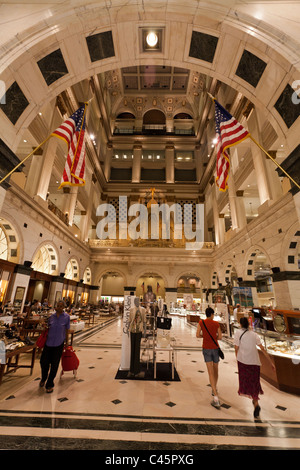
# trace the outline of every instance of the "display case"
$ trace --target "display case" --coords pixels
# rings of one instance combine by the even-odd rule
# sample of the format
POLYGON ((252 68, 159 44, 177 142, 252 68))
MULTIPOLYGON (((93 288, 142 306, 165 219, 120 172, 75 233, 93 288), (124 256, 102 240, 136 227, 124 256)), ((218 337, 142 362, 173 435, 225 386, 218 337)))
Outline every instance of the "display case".
POLYGON ((270 383, 275 386, 280 390, 300 395, 300 335, 294 335, 259 329, 255 329, 256 333, 260 336, 263 344, 275 367, 274 371, 269 362, 260 349, 259 352, 261 363, 261 376, 270 383))

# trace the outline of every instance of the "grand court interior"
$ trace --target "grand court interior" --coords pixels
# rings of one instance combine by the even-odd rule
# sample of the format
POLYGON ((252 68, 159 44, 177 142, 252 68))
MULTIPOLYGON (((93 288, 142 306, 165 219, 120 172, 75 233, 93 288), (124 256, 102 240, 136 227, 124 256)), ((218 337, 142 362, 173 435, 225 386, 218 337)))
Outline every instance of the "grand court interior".
MULTIPOLYGON (((219 0, 203 2, 194 0, 172 1, 43 1, 11 0, 0 4, 0 179, 0 285, 2 315, 18 327, 34 299, 54 305, 62 297, 84 313, 92 305, 98 313, 92 318, 83 315, 84 328, 73 333, 72 341, 81 362, 75 379, 70 372, 57 377, 53 395, 48 396, 39 389, 39 352, 31 371, 21 368, 4 376, 0 386, 0 449, 48 449, 117 450, 300 449, 300 310, 300 5, 298 1, 219 0), (127 380, 117 376, 124 348, 123 304, 128 295, 142 299, 149 286, 161 306, 165 303, 172 319, 171 334, 178 380, 127 380), (260 422, 254 421, 251 400, 239 396, 233 340, 233 308, 239 303, 245 316, 255 308, 269 317, 261 336, 276 364, 276 375, 263 371, 260 422), (158 236, 120 237, 120 220, 134 221, 129 208, 140 203, 148 215, 155 204, 180 207, 192 229, 197 225, 197 207, 203 208, 202 244, 188 249, 188 236, 175 237, 175 219, 171 212, 169 237, 163 237, 163 219, 158 219, 158 236), (210 407, 211 394, 200 342, 195 336, 197 322, 208 304, 224 319, 223 347, 226 359, 219 364, 221 410, 210 407), (60 186, 68 152, 65 141, 49 135, 86 102, 86 146, 84 186, 60 186), (231 148, 227 190, 220 191, 216 182, 216 127, 214 98, 252 135, 231 148), (105 204, 113 208, 116 236, 99 238, 100 207, 105 204), (111 303, 118 308, 109 312, 111 303)), ((19 359, 28 362, 32 356, 24 354, 19 359)), ((168 354, 160 360, 168 362, 168 354)))

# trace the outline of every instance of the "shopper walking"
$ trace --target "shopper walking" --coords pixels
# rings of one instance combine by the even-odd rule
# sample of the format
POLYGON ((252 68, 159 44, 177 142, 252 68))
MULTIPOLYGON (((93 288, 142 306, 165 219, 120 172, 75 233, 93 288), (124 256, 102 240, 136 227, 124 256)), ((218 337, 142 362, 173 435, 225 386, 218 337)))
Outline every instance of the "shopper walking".
POLYGON ((206 320, 200 320, 197 328, 196 337, 198 338, 203 337, 203 345, 202 345, 204 360, 206 364, 207 369, 210 383, 212 390, 213 398, 211 405, 220 410, 220 402, 218 396, 217 386, 218 378, 218 367, 219 361, 218 344, 218 340, 222 340, 222 334, 220 326, 218 322, 214 320, 214 311, 210 306, 206 310, 206 320))
POLYGON ((55 313, 51 315, 48 321, 48 333, 47 340, 42 353, 40 361, 42 378, 41 376, 40 387, 43 387, 46 383, 46 392, 51 393, 54 387, 54 380, 56 376, 63 350, 64 342, 68 343, 68 337, 70 326, 70 316, 64 310, 65 305, 64 301, 58 301, 55 313))
POLYGON ((261 364, 257 347, 261 349, 266 357, 271 363, 271 367, 274 369, 274 365, 262 344, 259 335, 249 328, 249 322, 247 317, 242 317, 240 320, 241 329, 235 331, 234 339, 235 351, 238 365, 239 385, 238 394, 244 396, 251 398, 254 406, 254 417, 258 418, 260 413, 259 396, 264 393, 260 383, 260 368, 261 364))

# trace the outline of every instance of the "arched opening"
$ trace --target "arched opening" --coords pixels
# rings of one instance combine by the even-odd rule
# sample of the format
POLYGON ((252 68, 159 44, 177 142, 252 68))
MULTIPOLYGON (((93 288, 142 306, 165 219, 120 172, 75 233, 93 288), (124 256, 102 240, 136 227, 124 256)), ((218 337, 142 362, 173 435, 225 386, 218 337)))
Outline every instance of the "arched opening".
POLYGON ((12 262, 17 263, 19 258, 19 239, 15 229, 12 224, 1 217, 0 222, 0 260, 4 260, 12 262))
POLYGON ((40 247, 36 253, 32 262, 31 268, 35 271, 42 272, 42 273, 52 275, 57 273, 58 264, 56 251, 49 243, 40 247))
POLYGON ((146 134, 164 134, 166 130, 166 118, 165 114, 161 111, 157 109, 151 109, 144 114, 143 119, 143 133, 146 134))
POLYGON ((19 239, 17 234, 14 228, 11 223, 1 217, 0 222, 0 274, 1 272, 0 281, 0 306, 6 299, 6 294, 9 295, 9 283, 13 276, 14 264, 8 266, 7 261, 11 263, 17 263, 19 258, 19 239))
POLYGON ((198 310, 200 305, 203 301, 203 294, 204 294, 202 281, 198 275, 194 273, 187 273, 182 275, 181 275, 177 282, 177 303, 179 307, 183 307, 189 310, 198 310))
POLYGON ((125 283, 124 278, 118 271, 112 270, 103 274, 100 280, 100 302, 107 304, 118 304, 124 302, 124 287, 125 283))
POLYGON ((91 269, 88 267, 87 267, 84 272, 83 279, 83 283, 89 285, 91 285, 91 280, 92 278, 91 273, 91 269))
POLYGON ((150 302, 157 300, 160 298, 165 299, 165 284, 164 280, 160 275, 156 273, 146 272, 138 279, 136 287, 136 296, 142 299, 143 301, 149 299, 150 302))
POLYGON ((135 117, 132 113, 128 112, 123 112, 119 114, 118 113, 117 119, 123 119, 128 120, 128 119, 132 120, 133 119, 134 121, 135 117))
POLYGON ((78 263, 76 259, 72 258, 73 259, 70 259, 66 266, 65 273, 65 279, 72 280, 79 280, 79 268, 78 263))
POLYGON ((31 302, 36 300, 42 303, 42 302, 48 298, 50 287, 52 280, 52 276, 58 272, 58 260, 56 251, 54 247, 50 244, 45 244, 40 247, 35 254, 31 265, 32 271, 27 292, 26 299, 27 302, 31 302))

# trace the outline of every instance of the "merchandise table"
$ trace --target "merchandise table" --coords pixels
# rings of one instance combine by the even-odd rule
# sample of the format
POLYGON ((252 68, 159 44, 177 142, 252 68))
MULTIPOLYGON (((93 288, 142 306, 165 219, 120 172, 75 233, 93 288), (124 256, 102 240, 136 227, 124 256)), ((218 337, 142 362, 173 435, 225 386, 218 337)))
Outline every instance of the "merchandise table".
POLYGON ((21 347, 11 351, 6 351, 6 361, 4 364, 0 363, 0 386, 2 381, 3 376, 16 370, 19 368, 30 368, 30 374, 31 376, 33 371, 34 365, 36 352, 36 348, 35 344, 33 345, 29 345, 21 347), (20 354, 28 353, 31 352, 31 361, 30 365, 20 365, 19 362, 20 354), (14 362, 11 361, 15 358, 14 362))

